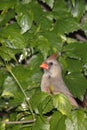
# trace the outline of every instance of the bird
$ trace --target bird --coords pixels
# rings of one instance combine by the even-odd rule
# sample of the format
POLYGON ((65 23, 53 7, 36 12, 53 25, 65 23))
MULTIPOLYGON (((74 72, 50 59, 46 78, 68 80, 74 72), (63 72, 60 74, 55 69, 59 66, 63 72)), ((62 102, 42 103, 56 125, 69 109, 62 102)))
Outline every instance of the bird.
POLYGON ((42 63, 40 66, 40 68, 44 70, 44 74, 42 75, 41 84, 41 91, 44 92, 48 93, 49 94, 53 94, 55 95, 61 93, 65 95, 67 97, 68 97, 69 100, 72 106, 77 107, 78 107, 78 104, 69 90, 64 81, 62 75, 62 68, 60 64, 57 60, 58 54, 54 54, 49 57, 43 62, 42 63))

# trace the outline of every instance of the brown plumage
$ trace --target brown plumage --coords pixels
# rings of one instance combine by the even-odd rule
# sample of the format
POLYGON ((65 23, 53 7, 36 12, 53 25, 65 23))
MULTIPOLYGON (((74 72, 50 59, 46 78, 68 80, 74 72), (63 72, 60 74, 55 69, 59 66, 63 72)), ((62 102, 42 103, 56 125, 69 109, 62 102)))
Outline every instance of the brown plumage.
POLYGON ((56 61, 57 55, 58 54, 54 54, 48 58, 39 66, 43 69, 44 69, 44 73, 42 77, 41 86, 41 91, 46 92, 50 94, 55 94, 62 93, 67 96, 69 100, 72 105, 78 107, 78 105, 73 96, 70 92, 66 85, 65 84, 62 77, 62 71, 61 66, 57 60, 56 61))

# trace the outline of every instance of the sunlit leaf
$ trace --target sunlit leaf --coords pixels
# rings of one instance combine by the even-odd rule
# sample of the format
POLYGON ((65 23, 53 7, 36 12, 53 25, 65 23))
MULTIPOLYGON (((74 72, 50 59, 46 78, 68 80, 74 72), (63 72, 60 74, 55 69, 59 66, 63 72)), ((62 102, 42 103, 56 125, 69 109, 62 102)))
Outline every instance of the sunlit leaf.
POLYGON ((87 116, 85 112, 84 114, 84 111, 79 110, 77 111, 72 112, 71 119, 67 119, 66 122, 66 129, 69 130, 83 130, 81 129, 86 130, 87 128, 87 122, 86 124, 87 120, 87 116))
POLYGON ((7 44, 8 47, 14 49, 22 49, 26 47, 26 43, 24 38, 22 34, 21 35, 20 30, 17 24, 14 24, 10 25, 2 29, 2 31, 0 33, 0 37, 2 38, 2 42, 6 43, 4 44, 6 45, 7 44))
POLYGON ((41 52, 46 59, 48 53, 50 49, 50 44, 48 40, 49 39, 47 39, 41 35, 41 36, 38 37, 37 42, 38 47, 37 47, 41 52))
POLYGON ((14 59, 16 61, 15 55, 18 51, 14 49, 8 48, 4 46, 3 46, 1 47, 0 48, 0 54, 2 59, 4 59, 4 61, 11 61, 9 60, 14 59))
POLYGON ((21 28, 21 32, 24 33, 30 29, 32 25, 33 19, 33 14, 31 10, 29 10, 28 6, 24 5, 19 5, 17 8, 17 13, 18 13, 17 17, 17 21, 19 25, 21 28))
POLYGON ((5 129, 5 125, 3 121, 1 119, 0 122, 0 129, 3 130, 5 129))
POLYGON ((86 5, 84 1, 80 1, 72 0, 73 7, 71 7, 71 12, 73 16, 78 18, 79 19, 82 17, 86 9, 86 5))
POLYGON ((70 103, 68 99, 65 95, 61 94, 57 94, 59 95, 55 95, 53 98, 54 107, 58 109, 56 110, 59 110, 62 114, 67 115, 69 115, 71 111, 71 107, 72 108, 70 103))
POLYGON ((1 96, 4 100, 3 101, 7 100, 9 106, 14 106, 18 105, 23 102, 24 98, 23 94, 19 88, 17 84, 12 77, 8 76, 5 80, 4 85, 3 83, 3 88, 4 88, 1 96))

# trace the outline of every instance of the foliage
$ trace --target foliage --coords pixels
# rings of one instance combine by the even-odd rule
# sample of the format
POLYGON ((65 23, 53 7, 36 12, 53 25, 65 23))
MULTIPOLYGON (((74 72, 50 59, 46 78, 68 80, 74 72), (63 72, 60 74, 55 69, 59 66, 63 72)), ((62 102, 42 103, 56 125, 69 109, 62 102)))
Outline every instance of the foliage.
POLYGON ((82 100, 87 88, 87 38, 87 13, 86 15, 87 8, 87 4, 85 0, 81 1, 75 0, 40 0, 0 0, 0 91, 0 130, 33 130, 87 130, 87 111, 81 108, 77 109, 73 109, 68 100, 65 96, 61 94, 55 95, 49 95, 40 91, 40 84, 42 73, 39 67, 40 63, 50 55, 57 52, 59 55, 59 60, 62 65, 63 71, 63 77, 65 82, 73 95, 80 100, 82 100))

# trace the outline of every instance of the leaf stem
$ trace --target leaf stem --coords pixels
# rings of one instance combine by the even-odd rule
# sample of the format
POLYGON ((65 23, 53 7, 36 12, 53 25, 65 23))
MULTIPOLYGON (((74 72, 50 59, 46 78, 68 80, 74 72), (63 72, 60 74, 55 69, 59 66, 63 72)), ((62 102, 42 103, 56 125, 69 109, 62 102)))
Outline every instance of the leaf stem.
POLYGON ((31 105, 25 92, 24 91, 24 90, 21 85, 20 83, 11 70, 10 66, 7 65, 6 67, 8 71, 12 76, 15 80, 23 94, 25 98, 25 100, 29 108, 33 118, 34 120, 35 118, 31 105))

